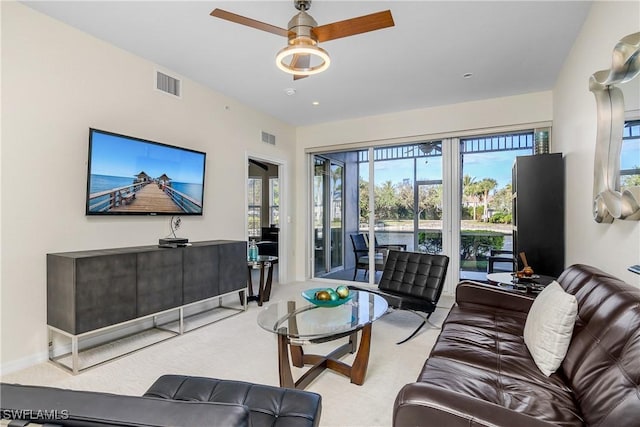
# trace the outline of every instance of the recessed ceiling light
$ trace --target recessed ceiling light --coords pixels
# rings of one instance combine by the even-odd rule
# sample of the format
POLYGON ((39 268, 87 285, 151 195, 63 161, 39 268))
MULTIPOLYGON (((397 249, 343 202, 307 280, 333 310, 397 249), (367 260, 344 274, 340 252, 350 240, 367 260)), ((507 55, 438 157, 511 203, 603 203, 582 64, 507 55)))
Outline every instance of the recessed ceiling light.
POLYGON ((318 101, 314 101, 313 100, 312 105, 317 106, 321 103, 318 101))
POLYGON ((296 94, 296 90, 293 88, 285 88, 284 90, 287 96, 292 96, 296 94))
POLYGON ((465 73, 464 75, 463 73, 463 78, 467 79, 472 77, 473 74, 471 73, 465 73))

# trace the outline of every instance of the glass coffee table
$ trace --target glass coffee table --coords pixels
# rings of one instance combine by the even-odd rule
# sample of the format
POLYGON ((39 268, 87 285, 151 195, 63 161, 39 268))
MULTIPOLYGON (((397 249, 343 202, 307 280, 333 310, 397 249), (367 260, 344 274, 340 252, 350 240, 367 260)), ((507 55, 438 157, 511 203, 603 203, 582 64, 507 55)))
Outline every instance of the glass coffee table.
POLYGON ((257 320, 260 327, 278 336, 278 355, 280 387, 303 389, 308 385, 325 369, 330 369, 350 378, 352 384, 363 385, 369 359, 372 323, 386 313, 388 306, 384 298, 369 292, 352 290, 353 298, 344 304, 334 307, 319 307, 308 302, 300 296, 289 301, 280 301, 269 306, 259 313, 257 320), (335 340, 349 336, 348 342, 340 346, 327 355, 305 354, 302 347, 306 344, 321 343, 335 340), (312 365, 299 379, 294 381, 290 365, 302 368, 306 365, 312 365), (348 353, 357 353, 351 366, 337 359, 348 353), (357 331, 362 331, 359 347, 357 343, 357 331))

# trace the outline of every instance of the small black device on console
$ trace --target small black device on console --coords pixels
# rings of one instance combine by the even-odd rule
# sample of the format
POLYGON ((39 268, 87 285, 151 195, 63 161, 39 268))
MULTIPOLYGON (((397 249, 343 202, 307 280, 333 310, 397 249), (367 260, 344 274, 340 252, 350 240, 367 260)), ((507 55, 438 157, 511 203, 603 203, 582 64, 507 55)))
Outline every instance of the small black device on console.
POLYGON ((165 248, 171 248, 184 247, 189 245, 188 243, 188 239, 186 238, 161 238, 160 240, 159 238, 159 243, 158 247, 165 248))

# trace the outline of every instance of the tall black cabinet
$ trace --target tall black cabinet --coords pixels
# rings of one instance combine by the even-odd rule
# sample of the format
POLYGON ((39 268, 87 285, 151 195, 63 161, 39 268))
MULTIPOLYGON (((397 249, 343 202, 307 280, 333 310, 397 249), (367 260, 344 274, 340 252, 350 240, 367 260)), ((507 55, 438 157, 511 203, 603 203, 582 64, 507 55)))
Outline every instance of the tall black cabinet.
POLYGON ((524 251, 528 262, 536 274, 558 277, 564 269, 565 256, 564 243, 565 239, 564 224, 564 165, 562 153, 552 153, 517 157, 512 170, 513 210, 513 243, 515 254, 518 259, 518 269, 523 269, 523 264, 518 254, 524 251))

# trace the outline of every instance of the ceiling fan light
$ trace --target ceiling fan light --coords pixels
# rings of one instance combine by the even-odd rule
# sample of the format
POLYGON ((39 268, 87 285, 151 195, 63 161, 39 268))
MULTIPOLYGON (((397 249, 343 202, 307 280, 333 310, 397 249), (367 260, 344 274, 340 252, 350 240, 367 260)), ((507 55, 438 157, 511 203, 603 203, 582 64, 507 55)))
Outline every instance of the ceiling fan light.
POLYGON ((276 56, 276 64, 278 68, 287 73, 295 75, 306 76, 317 74, 326 70, 330 64, 330 58, 327 52, 318 46, 311 44, 306 44, 300 45, 292 44, 280 50, 276 56), (311 55, 319 58, 322 62, 318 65, 302 68, 297 68, 284 62, 285 58, 295 55, 311 55))

